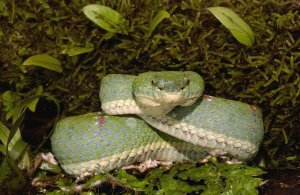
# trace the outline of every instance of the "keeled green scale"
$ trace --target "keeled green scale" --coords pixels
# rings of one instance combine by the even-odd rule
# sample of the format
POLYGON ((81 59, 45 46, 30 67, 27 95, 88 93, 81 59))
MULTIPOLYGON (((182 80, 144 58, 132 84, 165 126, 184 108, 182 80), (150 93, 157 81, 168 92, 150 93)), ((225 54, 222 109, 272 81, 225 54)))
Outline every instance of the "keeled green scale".
POLYGON ((126 117, 112 117, 102 116, 100 120, 99 120, 97 112, 83 115, 65 118, 58 123, 55 131, 52 137, 52 146, 55 154, 62 164, 69 163, 79 162, 111 156, 113 152, 117 153, 128 150, 132 150, 135 147, 139 147, 146 144, 148 140, 154 141, 158 139, 158 135, 149 131, 145 131, 139 126, 146 125, 142 120, 131 120, 131 125, 125 122, 130 119, 126 117), (135 126, 135 128, 131 128, 130 126, 135 126))
POLYGON ((202 128, 212 132, 222 134, 226 136, 243 140, 247 140, 256 145, 260 144, 262 140, 264 131, 263 128, 262 114, 259 108, 251 105, 236 101, 220 98, 209 96, 204 96, 191 106, 187 107, 179 107, 169 114, 171 116, 182 122, 193 125, 198 128, 202 128))
MULTIPOLYGON (((89 171, 94 173, 106 171, 116 168, 122 167, 137 161, 143 161, 149 159, 180 161, 185 160, 194 161, 205 157, 208 154, 200 148, 193 149, 194 145, 184 142, 160 132, 158 132, 141 119, 131 116, 103 116, 96 113, 90 113, 78 116, 68 117, 58 122, 56 129, 51 139, 52 149, 55 156, 66 171, 70 174, 78 176, 89 171), (111 166, 96 168, 92 170, 81 169, 80 164, 95 160, 99 162, 104 158, 108 158, 126 151, 134 151, 139 148, 143 148, 148 145, 154 144, 157 145, 156 149, 141 155, 136 154, 137 158, 128 156, 123 160, 117 163, 113 162, 111 166), (171 149, 166 149, 163 143, 167 143, 171 145, 171 149)), ((94 161, 91 166, 93 166, 94 161)))

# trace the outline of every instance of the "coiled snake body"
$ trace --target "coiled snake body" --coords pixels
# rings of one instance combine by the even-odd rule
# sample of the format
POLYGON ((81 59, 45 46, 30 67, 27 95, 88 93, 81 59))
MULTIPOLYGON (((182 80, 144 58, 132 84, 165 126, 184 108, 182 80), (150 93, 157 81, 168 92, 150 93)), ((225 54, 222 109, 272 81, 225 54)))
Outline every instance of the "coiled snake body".
POLYGON ((201 96, 204 88, 202 78, 194 72, 149 72, 137 76, 117 74, 108 75, 102 80, 100 90, 100 97, 102 108, 106 115, 99 113, 92 113, 66 118, 58 122, 56 129, 51 139, 53 152, 63 168, 67 173, 77 176, 109 171, 113 169, 120 168, 135 162, 140 162, 150 159, 169 161, 195 161, 204 159, 208 156, 229 156, 242 161, 250 160, 257 152, 263 137, 263 128, 262 115, 260 109, 254 106, 239 102, 205 95, 201 96), (125 115, 123 116, 107 116, 109 115, 125 115), (127 114, 136 114, 140 117, 135 116, 127 114))

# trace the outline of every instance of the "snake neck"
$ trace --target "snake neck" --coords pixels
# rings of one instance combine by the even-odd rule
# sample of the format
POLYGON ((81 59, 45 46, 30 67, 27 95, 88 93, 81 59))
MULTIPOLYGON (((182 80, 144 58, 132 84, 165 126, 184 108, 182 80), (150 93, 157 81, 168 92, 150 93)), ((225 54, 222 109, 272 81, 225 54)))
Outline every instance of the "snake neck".
POLYGON ((101 108, 106 114, 111 115, 135 114, 142 115, 149 115, 157 117, 163 117, 168 113, 173 110, 176 105, 176 104, 169 103, 171 104, 165 104, 158 106, 145 106, 138 104, 135 100, 131 99, 128 99, 124 100, 116 100, 102 104, 101 108))
POLYGON ((147 123, 163 132, 168 134, 181 140, 200 146, 208 151, 214 156, 223 156, 227 154, 237 159, 245 161, 251 159, 258 151, 258 146, 250 141, 227 136, 223 134, 217 133, 210 129, 206 129, 182 122, 176 120, 168 116, 162 118, 158 118, 154 116, 146 115, 140 115, 147 123))
POLYGON ((153 115, 150 115, 141 108, 137 104, 134 100, 120 100, 111 102, 102 106, 102 108, 106 114, 112 115, 135 114, 139 115, 142 118, 149 124, 159 130, 170 135, 175 137, 179 139, 205 148, 209 151, 219 150, 241 160, 247 160, 251 158, 255 155, 258 150, 257 146, 249 141, 227 136, 223 134, 217 133, 210 129, 206 129, 182 122, 179 121, 169 116, 165 116, 161 117, 153 115))

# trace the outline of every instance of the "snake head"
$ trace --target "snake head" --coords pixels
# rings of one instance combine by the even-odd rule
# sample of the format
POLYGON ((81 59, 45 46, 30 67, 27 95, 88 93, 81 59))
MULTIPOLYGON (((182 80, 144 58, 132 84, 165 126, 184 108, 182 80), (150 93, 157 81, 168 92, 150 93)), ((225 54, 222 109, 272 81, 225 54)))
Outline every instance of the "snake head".
POLYGON ((192 104, 202 95, 204 88, 204 82, 201 76, 195 72, 189 71, 165 71, 161 72, 148 72, 138 75, 135 79, 133 83, 133 94, 137 103, 143 106, 150 107, 169 106, 173 107, 178 106, 188 106, 192 104))

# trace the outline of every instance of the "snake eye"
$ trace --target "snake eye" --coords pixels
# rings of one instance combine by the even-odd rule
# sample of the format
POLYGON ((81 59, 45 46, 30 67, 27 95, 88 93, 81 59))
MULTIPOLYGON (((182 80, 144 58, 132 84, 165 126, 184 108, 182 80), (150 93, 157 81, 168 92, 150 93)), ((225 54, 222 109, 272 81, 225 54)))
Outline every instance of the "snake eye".
POLYGON ((154 86, 156 86, 156 82, 157 83, 154 79, 151 79, 151 84, 154 86))
POLYGON ((164 89, 163 86, 160 85, 157 80, 153 79, 151 79, 151 84, 157 88, 157 89, 162 90, 164 89))
POLYGON ((185 77, 183 80, 183 83, 181 88, 180 89, 182 90, 186 88, 190 83, 190 80, 189 79, 185 77))

